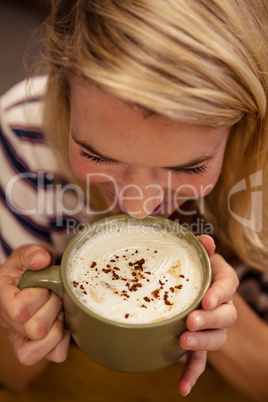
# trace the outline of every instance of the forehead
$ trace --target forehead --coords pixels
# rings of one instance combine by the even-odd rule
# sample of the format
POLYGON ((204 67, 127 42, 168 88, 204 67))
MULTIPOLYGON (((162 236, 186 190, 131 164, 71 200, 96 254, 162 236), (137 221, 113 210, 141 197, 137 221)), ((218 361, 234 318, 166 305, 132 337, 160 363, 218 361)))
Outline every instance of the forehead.
POLYGON ((87 143, 97 150, 113 159, 132 165, 161 167, 166 166, 174 166, 185 163, 192 159, 215 152, 221 145, 226 129, 181 123, 160 115, 150 114, 130 103, 124 101, 93 86, 77 81, 71 81, 71 128, 77 139, 87 143))

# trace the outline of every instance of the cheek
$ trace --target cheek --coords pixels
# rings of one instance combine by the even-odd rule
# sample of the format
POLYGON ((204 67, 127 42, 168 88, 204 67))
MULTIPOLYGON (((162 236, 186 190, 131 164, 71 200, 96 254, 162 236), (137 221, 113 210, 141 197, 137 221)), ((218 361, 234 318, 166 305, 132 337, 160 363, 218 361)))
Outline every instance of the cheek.
POLYGON ((218 180, 221 172, 221 164, 214 166, 214 168, 210 170, 210 171, 203 180, 200 180, 199 186, 198 188, 200 192, 199 198, 200 197, 204 197, 210 193, 213 189, 217 183, 218 180))
MULTIPOLYGON (((219 157, 210 167, 208 171, 203 180, 202 193, 201 197, 205 196, 211 192, 217 183, 221 173, 222 169, 223 157, 223 152, 221 156, 220 154, 219 157)), ((202 185, 201 182, 200 185, 202 185)))
POLYGON ((216 184, 218 180, 221 171, 220 169, 214 170, 213 168, 213 171, 209 174, 207 176, 202 182, 201 181, 199 187, 200 195, 199 193, 199 198, 204 197, 210 193, 212 191, 216 184))
POLYGON ((177 199, 183 200, 185 197, 185 200, 191 198, 198 199, 205 196, 210 193, 216 184, 221 170, 214 170, 214 169, 208 173, 201 176, 187 176, 173 179, 171 188, 172 190, 173 196, 177 199))

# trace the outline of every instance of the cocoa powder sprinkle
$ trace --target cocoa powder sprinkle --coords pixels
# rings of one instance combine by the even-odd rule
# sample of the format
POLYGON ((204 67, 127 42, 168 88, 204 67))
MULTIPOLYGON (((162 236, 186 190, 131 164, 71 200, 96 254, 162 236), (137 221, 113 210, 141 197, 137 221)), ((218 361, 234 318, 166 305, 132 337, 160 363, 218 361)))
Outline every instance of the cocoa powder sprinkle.
POLYGON ((172 306, 173 305, 168 299, 168 292, 165 292, 164 299, 166 305, 172 306))
POLYGON ((108 273, 112 271, 110 268, 109 269, 105 269, 101 270, 105 273, 108 273))
POLYGON ((113 273, 113 280, 118 280, 120 278, 119 275, 114 272, 113 273))
POLYGON ((160 289, 156 289, 156 290, 152 292, 152 296, 156 298, 158 298, 159 297, 160 289))

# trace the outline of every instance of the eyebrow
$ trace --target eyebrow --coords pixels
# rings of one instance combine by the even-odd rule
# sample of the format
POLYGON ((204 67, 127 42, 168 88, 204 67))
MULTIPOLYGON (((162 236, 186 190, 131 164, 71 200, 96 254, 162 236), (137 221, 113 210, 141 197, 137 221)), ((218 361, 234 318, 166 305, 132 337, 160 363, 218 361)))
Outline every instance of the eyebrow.
MULTIPOLYGON (((176 170, 186 168, 194 167, 202 163, 207 162, 212 159, 214 158, 218 151, 219 146, 217 146, 211 153, 198 158, 196 158, 182 165, 163 167, 163 169, 176 170)), ((90 153, 93 154, 101 159, 111 162, 116 163, 122 163, 122 162, 115 159, 109 157, 103 154, 96 150, 90 145, 89 144, 79 140, 76 138, 74 133, 71 129, 71 136, 75 143, 76 143, 90 153)))

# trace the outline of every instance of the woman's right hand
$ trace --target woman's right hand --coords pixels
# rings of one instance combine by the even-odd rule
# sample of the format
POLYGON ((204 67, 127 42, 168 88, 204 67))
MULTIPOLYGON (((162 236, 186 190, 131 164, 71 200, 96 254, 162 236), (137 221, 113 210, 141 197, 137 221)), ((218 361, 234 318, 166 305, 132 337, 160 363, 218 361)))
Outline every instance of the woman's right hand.
POLYGON ((68 353, 70 334, 64 327, 62 307, 62 300, 55 294, 46 289, 40 288, 28 288, 21 290, 17 287, 22 274, 26 269, 35 270, 40 270, 50 265, 52 258, 48 250, 43 247, 36 245, 30 245, 28 246, 22 246, 15 250, 0 268, 0 326, 7 329, 11 341, 16 355, 19 361, 24 365, 31 365, 36 363, 44 357, 51 361, 57 362, 61 362, 65 360, 68 353))

